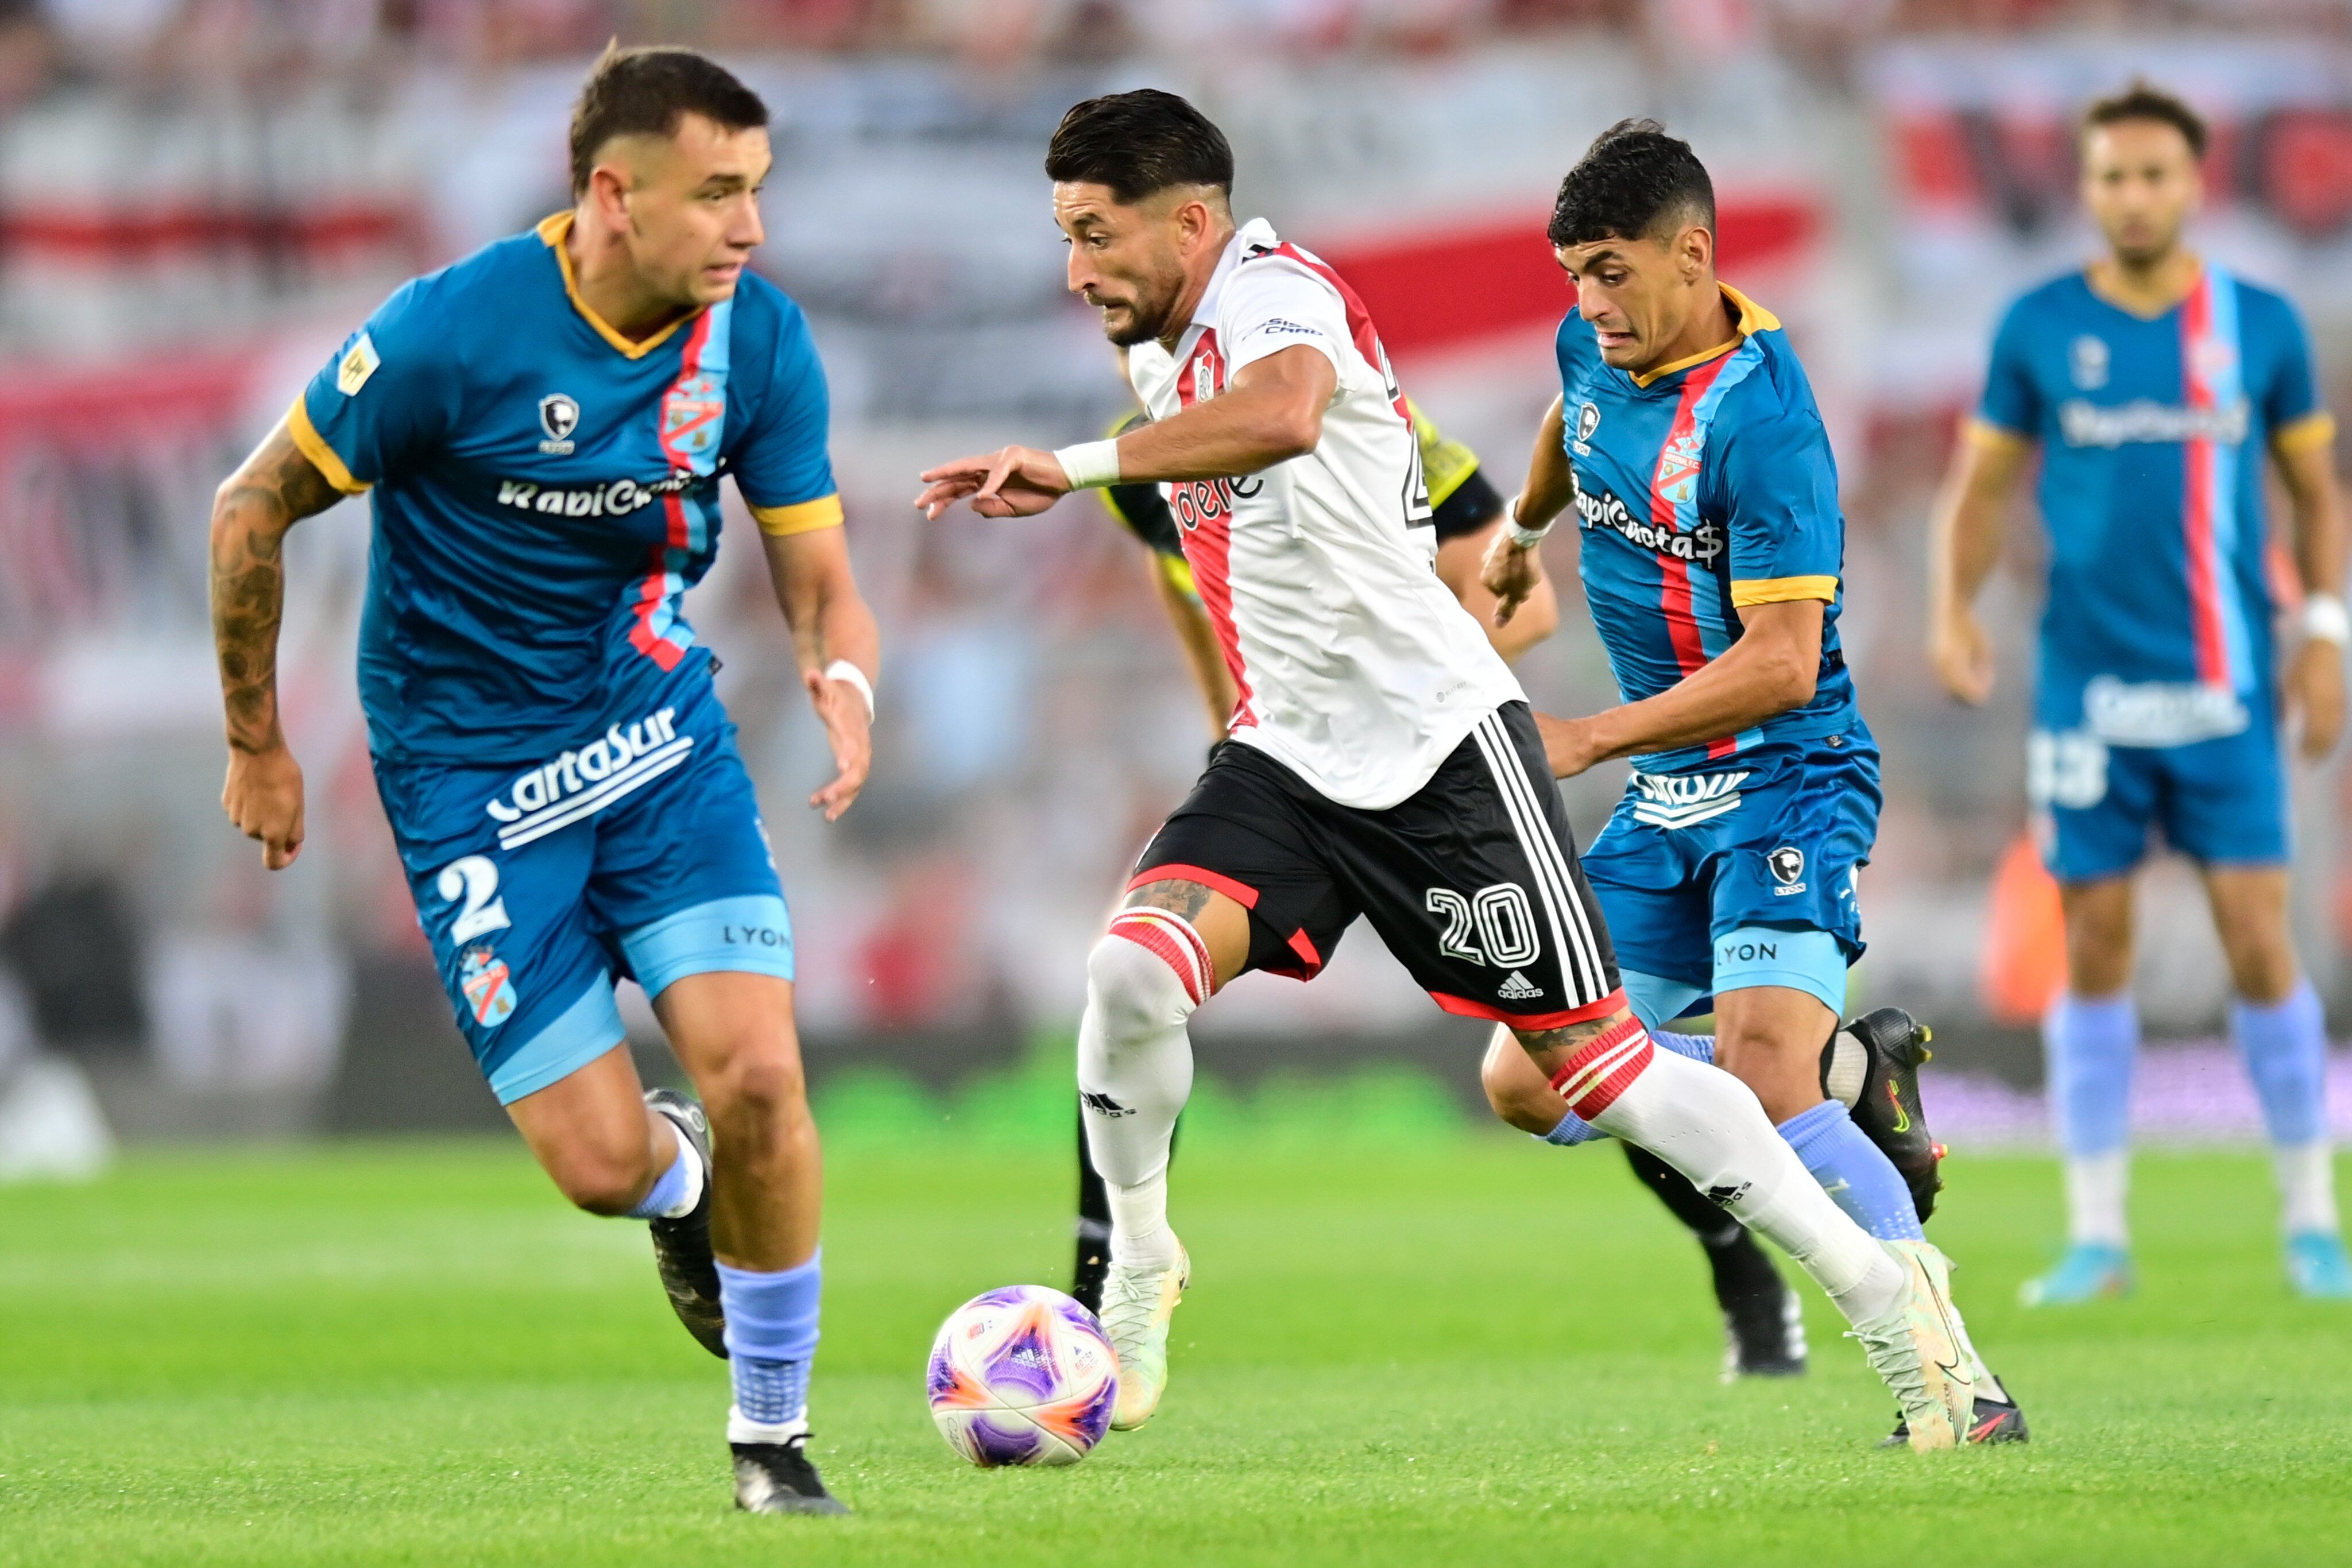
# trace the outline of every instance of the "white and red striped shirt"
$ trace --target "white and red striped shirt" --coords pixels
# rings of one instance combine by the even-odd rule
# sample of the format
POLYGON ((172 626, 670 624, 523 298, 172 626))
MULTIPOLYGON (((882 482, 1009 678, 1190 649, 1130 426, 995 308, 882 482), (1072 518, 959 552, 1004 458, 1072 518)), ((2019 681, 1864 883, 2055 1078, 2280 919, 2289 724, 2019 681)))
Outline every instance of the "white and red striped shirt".
POLYGON ((1262 218, 1244 225, 1230 243, 1173 354, 1152 340, 1129 350, 1128 375, 1151 417, 1161 420, 1223 391, 1245 365, 1297 344, 1314 346, 1333 361, 1339 381, 1315 450, 1253 475, 1163 485, 1196 584, 1240 693, 1230 735, 1266 751, 1337 804, 1384 810, 1417 792, 1483 716, 1524 694, 1477 624, 1433 572, 1434 537, 1412 420, 1362 303, 1329 267, 1310 253, 1280 241, 1262 218))

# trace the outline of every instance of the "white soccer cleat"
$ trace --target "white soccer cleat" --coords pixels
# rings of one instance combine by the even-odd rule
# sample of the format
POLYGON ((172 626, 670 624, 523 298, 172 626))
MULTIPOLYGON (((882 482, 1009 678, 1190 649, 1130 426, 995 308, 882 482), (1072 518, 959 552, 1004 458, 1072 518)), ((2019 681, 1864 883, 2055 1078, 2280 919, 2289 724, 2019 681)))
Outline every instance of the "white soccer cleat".
POLYGON ((1180 1243, 1174 1266, 1165 1269, 1130 1268, 1113 1261, 1104 1281, 1098 1320, 1118 1358, 1118 1395, 1110 1425, 1113 1430, 1132 1430, 1143 1425, 1155 1413, 1167 1384, 1167 1343, 1172 1314, 1189 1282, 1189 1259, 1180 1243))
POLYGON ((1948 1291, 1949 1263, 1937 1248, 1924 1240, 1883 1243, 1906 1273, 1906 1297, 1879 1316, 1853 1326, 1851 1335, 1861 1342, 1870 1364, 1898 1399, 1912 1449, 1921 1452, 1955 1448, 1971 1425, 1976 1393, 1971 1361, 1948 1291))

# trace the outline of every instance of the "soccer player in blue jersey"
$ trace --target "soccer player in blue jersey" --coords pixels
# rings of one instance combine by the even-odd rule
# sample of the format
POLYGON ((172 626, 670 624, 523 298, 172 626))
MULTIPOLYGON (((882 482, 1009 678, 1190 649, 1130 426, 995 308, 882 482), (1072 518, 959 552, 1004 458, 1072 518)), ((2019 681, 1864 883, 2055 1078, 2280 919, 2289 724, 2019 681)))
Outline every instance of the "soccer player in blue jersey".
POLYGON ((754 795, 681 597, 709 568, 719 538, 721 475, 730 474, 759 527, 807 692, 829 737, 839 774, 810 800, 834 820, 852 804, 866 775, 877 632, 853 580, 826 446, 827 388, 805 321, 795 304, 746 268, 762 236, 757 193, 771 162, 764 105, 721 67, 686 50, 608 51, 586 84, 570 128, 575 208, 400 288, 349 340, 219 493, 212 524, 212 590, 230 752, 224 808, 278 869, 303 844, 303 779, 279 723, 274 680, 285 530, 345 496, 373 490, 373 530, 359 678, 379 790, 456 1017, 490 1087, 559 1188, 588 1212, 648 1219, 671 1304, 700 1343, 730 1360, 735 1500, 754 1512, 842 1512, 806 1457, 805 1393, 818 1322, 820 1166, 793 1029, 791 928, 754 795), (702 1100, 640 1089, 613 994, 622 976, 641 985, 702 1100))
MULTIPOLYGON (((1570 778, 1609 758, 1633 758, 1628 791, 1584 859, 1617 946, 1625 991, 1654 1038, 1719 1064, 1747 1082, 1810 1171, 1862 1227, 1940 1281, 1950 1266, 1921 1230, 1937 1158, 1917 1113, 1915 1071, 1922 1037, 1899 1012, 1873 1025, 1896 1038, 1862 1040, 1874 1082, 1853 1098, 1832 1093, 1848 966, 1864 951, 1854 876, 1873 848, 1880 798, 1877 747, 1859 711, 1838 636, 1843 530, 1834 461, 1807 379, 1774 315, 1716 277, 1713 184, 1690 147, 1646 120, 1606 131, 1564 180, 1548 235, 1579 297, 1557 335, 1562 389, 1538 435, 1528 478, 1487 565, 1486 582, 1507 610, 1526 591, 1542 533, 1572 505, 1580 525, 1580 576, 1625 702, 1588 718, 1540 720, 1554 772, 1570 778), (1882 1103, 1923 1193, 1855 1121, 1851 1103, 1882 1103), (1717 1026, 1713 1040, 1665 1032, 1711 998, 1717 1026)), ((1592 1131, 1508 1052, 1489 1053, 1488 1093, 1506 1120, 1561 1143, 1582 1142, 1592 1131)), ((2023 1416, 1965 1340, 1977 1393, 1969 1441, 2020 1440, 2023 1416)))
POLYGON ((2044 859, 2062 886, 2068 985, 2043 1026, 2053 1111, 2065 1158, 2071 1244, 2054 1270, 2027 1286, 2028 1303, 2077 1302, 2128 1291, 2127 1099, 2139 1029, 2132 1000, 2133 879, 2154 831, 2199 864, 2236 993, 2229 1027, 2259 1094, 2283 1191, 2288 1276, 2304 1295, 2352 1299, 2352 1272, 2339 1234, 2325 1108, 2326 1034, 2320 1001, 2299 970, 2288 922, 2289 842, 2281 708, 2299 714, 2301 751, 2314 761, 2332 751, 2343 725, 2346 543, 2333 465, 2334 423, 2320 402, 2304 329, 2287 300, 2200 258, 2182 240, 2199 201, 2205 127, 2179 99, 2140 83, 2089 109, 2082 126, 2083 190, 2107 254, 2018 298, 1999 328, 1980 409, 1967 428, 1937 509, 1930 621, 1932 662, 1955 696, 1976 705, 1990 693, 1996 661, 1971 603, 1998 559, 2009 501, 2037 450, 2048 561, 2027 780, 2044 859), (2266 559, 2265 458, 2292 502, 2294 561, 2305 599, 2293 637, 2280 649, 2266 559))

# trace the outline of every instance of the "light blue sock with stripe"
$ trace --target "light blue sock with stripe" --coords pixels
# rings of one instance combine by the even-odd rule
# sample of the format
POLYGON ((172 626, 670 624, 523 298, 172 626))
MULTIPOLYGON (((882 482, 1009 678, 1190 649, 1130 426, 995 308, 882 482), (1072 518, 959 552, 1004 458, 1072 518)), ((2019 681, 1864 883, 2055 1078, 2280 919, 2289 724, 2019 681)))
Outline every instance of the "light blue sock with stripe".
POLYGON ((1908 1186, 1885 1155, 1853 1122, 1846 1107, 1832 1099, 1822 1103, 1780 1124, 1779 1130, 1808 1169, 1843 1210, 1873 1237, 1883 1241, 1925 1239, 1908 1186))
POLYGON ((779 1271, 757 1271, 717 1264, 734 1399, 729 1420, 729 1440, 733 1443, 782 1443, 805 1432, 806 1396, 812 1359, 818 1338, 822 1249, 803 1265, 779 1271))
POLYGON ((677 1144, 677 1153, 667 1168, 658 1176, 639 1203, 626 1212, 629 1218, 678 1218, 688 1213, 700 1201, 702 1171, 684 1134, 672 1124, 671 1129, 677 1144))
POLYGON ((2326 1043, 2323 1009, 2313 987, 2305 979, 2284 999, 2269 1005, 2237 1000, 2229 1010, 2230 1031, 2255 1087, 2271 1143, 2284 1149, 2315 1144, 2326 1135, 2326 1043))

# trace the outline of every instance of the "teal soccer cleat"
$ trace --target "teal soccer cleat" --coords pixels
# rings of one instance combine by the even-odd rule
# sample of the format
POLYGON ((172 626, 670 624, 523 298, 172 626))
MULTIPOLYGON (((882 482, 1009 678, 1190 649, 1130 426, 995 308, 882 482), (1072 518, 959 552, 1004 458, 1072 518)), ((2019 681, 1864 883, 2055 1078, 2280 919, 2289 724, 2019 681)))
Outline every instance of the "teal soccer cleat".
POLYGON ((2073 1243, 2052 1270, 2025 1283, 2020 1290, 2020 1304, 2028 1307, 2082 1304, 2101 1298, 2127 1296, 2137 1285, 2128 1252, 2123 1248, 2103 1243, 2073 1243))
POLYGON ((2340 1238, 2333 1233, 2312 1231, 2291 1236, 2287 1241, 2286 1266, 2289 1280, 2298 1294, 2307 1299, 2338 1301, 2352 1300, 2352 1262, 2340 1238))

